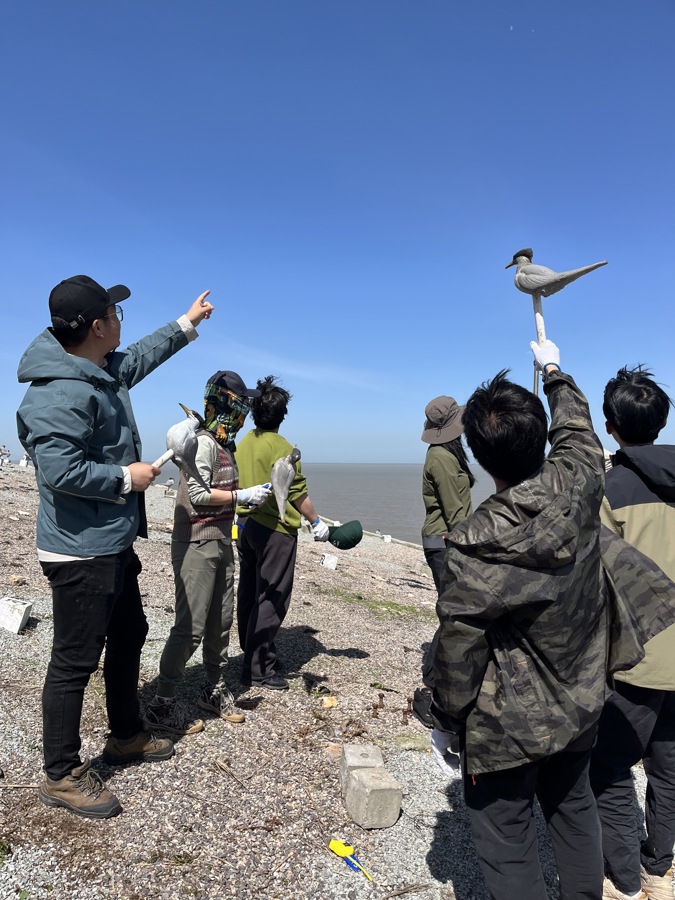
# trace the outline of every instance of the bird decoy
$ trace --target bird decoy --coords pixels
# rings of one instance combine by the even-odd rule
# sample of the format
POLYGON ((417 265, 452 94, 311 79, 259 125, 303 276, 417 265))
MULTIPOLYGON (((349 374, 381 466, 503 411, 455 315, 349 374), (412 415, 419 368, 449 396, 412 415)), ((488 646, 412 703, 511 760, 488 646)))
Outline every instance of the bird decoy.
MULTIPOLYGON (((546 339, 541 298, 550 296, 559 291, 575 280, 588 273, 607 264, 607 260, 592 264, 588 266, 562 272, 557 272, 545 266, 532 264, 533 252, 532 248, 524 248, 513 255, 512 261, 504 267, 508 268, 515 265, 517 267, 514 282, 517 289, 532 296, 538 344, 542 344, 546 339)), ((538 394, 538 372, 535 367, 534 384, 534 393, 538 394)))
POLYGON ((301 457, 301 452, 296 446, 287 456, 277 459, 273 465, 270 480, 279 511, 280 522, 285 523, 286 507, 290 488, 297 471, 297 462, 301 457))
POLYGON ((562 272, 557 272, 545 266, 532 264, 533 254, 532 248, 525 248, 515 253, 512 260, 505 268, 517 266, 514 282, 515 286, 521 291, 532 295, 538 294, 543 297, 547 297, 561 290, 566 286, 580 277, 594 270, 607 264, 607 260, 579 268, 562 272))
POLYGON ((208 486, 199 473, 196 466, 197 438, 197 429, 204 425, 204 420, 199 414, 178 403, 186 414, 186 419, 182 420, 168 429, 166 439, 167 451, 152 464, 160 469, 167 462, 172 459, 177 466, 183 470, 207 490, 208 486))

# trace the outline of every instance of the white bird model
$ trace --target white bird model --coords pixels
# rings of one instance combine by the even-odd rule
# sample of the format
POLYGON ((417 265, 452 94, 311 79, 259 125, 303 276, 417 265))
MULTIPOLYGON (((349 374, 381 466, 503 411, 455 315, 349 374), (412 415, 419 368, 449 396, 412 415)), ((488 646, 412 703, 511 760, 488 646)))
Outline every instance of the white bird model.
POLYGON ((276 460, 272 468, 270 480, 279 511, 280 522, 285 523, 286 507, 290 488, 297 471, 296 463, 301 457, 301 452, 296 446, 289 455, 280 458, 276 460))
POLYGON ((607 264, 607 260, 579 268, 558 273, 548 267, 532 264, 533 252, 531 248, 525 248, 515 253, 512 260, 505 268, 516 265, 517 269, 514 279, 515 286, 521 291, 528 294, 547 297, 561 290, 566 286, 580 277, 594 270, 607 264))
POLYGON ((160 468, 171 459, 179 467, 206 489, 208 488, 196 467, 197 437, 196 432, 199 427, 204 424, 201 416, 183 405, 179 404, 186 414, 187 418, 172 426, 168 430, 166 438, 167 450, 153 465, 160 468))

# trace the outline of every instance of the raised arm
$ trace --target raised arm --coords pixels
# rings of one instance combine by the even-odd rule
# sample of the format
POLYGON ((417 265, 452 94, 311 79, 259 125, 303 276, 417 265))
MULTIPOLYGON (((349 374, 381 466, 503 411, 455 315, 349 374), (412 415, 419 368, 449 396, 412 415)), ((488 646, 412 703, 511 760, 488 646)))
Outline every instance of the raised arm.
POLYGON ((531 341, 531 346, 537 367, 544 373, 544 391, 548 399, 551 416, 549 435, 550 449, 548 460, 581 465, 604 477, 604 460, 602 446, 594 431, 587 400, 572 377, 562 372, 560 366, 560 352, 552 341, 547 340, 541 345, 531 341))

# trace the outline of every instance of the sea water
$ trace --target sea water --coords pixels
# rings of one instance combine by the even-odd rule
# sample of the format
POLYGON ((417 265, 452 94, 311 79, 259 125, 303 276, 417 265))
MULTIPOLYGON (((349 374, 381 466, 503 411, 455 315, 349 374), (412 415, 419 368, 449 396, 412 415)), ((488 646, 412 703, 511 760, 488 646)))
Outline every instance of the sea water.
MULTIPOLYGON (((421 531, 425 515, 422 493, 423 464, 333 464, 307 463, 303 461, 302 470, 307 477, 308 491, 318 514, 344 522, 357 518, 365 530, 390 534, 393 538, 421 544, 421 531)), ((474 509, 494 490, 494 482, 478 467, 471 467, 477 481, 472 490, 472 501, 474 509)))

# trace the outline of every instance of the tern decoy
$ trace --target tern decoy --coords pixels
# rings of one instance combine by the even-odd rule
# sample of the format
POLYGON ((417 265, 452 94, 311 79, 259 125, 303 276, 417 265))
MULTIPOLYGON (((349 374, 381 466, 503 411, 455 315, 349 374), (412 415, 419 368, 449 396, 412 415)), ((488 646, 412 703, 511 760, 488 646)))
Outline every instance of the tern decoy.
MULTIPOLYGON (((557 272, 545 266, 532 264, 533 252, 531 248, 525 248, 515 253, 511 262, 507 264, 505 268, 517 266, 514 283, 519 290, 532 296, 538 344, 542 344, 546 339, 541 300, 542 296, 547 297, 559 291, 572 282, 584 275, 607 264, 607 260, 579 268, 562 272, 557 272)), ((538 394, 538 372, 535 367, 534 386, 534 393, 538 394)))
POLYGON ((168 429, 166 439, 167 451, 152 464, 160 469, 167 462, 172 459, 175 464, 206 489, 208 488, 198 471, 196 465, 197 438, 196 431, 205 422, 199 414, 178 403, 186 414, 186 418, 168 429))
POLYGON ((533 254, 532 248, 525 248, 515 253, 512 260, 505 268, 517 266, 514 283, 519 290, 525 293, 547 297, 561 290, 566 286, 580 277, 594 270, 607 264, 607 260, 599 262, 583 267, 562 272, 557 272, 545 266, 532 264, 533 254))
POLYGON ((270 480, 277 503, 280 521, 285 524, 286 505, 290 488, 297 471, 297 462, 301 457, 301 452, 296 446, 289 455, 277 459, 272 467, 270 480))

